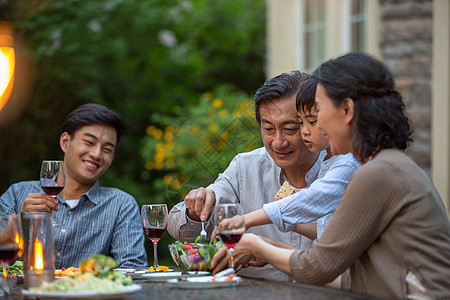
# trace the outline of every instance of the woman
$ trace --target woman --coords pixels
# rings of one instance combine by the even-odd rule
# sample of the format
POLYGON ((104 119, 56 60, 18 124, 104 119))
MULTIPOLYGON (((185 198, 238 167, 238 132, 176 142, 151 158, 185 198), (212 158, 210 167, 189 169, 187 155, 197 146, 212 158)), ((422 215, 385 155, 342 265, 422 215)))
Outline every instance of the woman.
POLYGON ((331 150, 334 155, 351 152, 363 164, 350 180, 340 203, 320 239, 314 242, 312 249, 304 251, 278 248, 253 235, 244 235, 234 254, 262 260, 293 276, 298 283, 325 284, 332 281, 350 267, 350 275, 343 275, 341 287, 376 296, 390 298, 407 298, 415 296, 426 298, 442 299, 450 297, 450 224, 440 197, 427 175, 404 152, 411 141, 411 131, 401 96, 395 89, 392 76, 383 64, 368 55, 360 53, 351 53, 323 64, 314 72, 320 82, 316 94, 319 126, 328 137, 331 150))

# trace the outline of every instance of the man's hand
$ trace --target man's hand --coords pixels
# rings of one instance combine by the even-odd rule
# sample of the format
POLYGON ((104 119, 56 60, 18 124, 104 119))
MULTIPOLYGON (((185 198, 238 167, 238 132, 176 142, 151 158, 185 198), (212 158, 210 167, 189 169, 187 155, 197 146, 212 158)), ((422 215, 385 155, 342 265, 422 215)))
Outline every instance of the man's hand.
POLYGON ((211 214, 215 206, 215 195, 214 191, 209 189, 203 188, 199 188, 190 191, 184 200, 186 208, 186 211, 190 219, 197 221, 206 221, 211 214))
POLYGON ((58 211, 58 206, 57 208, 58 200, 44 193, 31 193, 27 195, 27 196, 22 207, 22 211, 44 211, 48 213, 51 213, 53 209, 54 211, 58 211))

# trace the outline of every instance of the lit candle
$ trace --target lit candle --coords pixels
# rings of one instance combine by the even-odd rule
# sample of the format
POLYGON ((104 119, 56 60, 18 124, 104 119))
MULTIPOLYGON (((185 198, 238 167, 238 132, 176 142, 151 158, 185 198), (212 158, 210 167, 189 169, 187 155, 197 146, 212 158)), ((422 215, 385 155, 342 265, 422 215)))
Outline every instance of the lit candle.
POLYGON ((16 233, 15 240, 15 242, 18 246, 20 250, 19 249, 18 256, 19 258, 22 257, 24 249, 24 244, 23 240, 18 233, 16 233))
POLYGON ((36 240, 34 244, 35 260, 34 266, 37 274, 42 274, 44 268, 43 251, 42 242, 40 241, 36 238, 36 240))

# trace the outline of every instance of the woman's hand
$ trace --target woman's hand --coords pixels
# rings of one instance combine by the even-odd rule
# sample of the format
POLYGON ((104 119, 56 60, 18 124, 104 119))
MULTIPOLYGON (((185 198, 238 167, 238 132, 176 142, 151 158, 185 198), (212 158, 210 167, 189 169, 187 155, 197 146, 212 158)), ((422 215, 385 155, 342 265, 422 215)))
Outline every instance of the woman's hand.
MULTIPOLYGON (((234 249, 234 265, 251 266, 263 266, 267 263, 260 258, 254 256, 252 249, 252 244, 257 240, 262 240, 254 234, 247 233, 243 235, 240 241, 236 245, 234 249)), ((226 247, 224 246, 217 252, 213 258, 211 265, 214 274, 228 267, 229 259, 229 254, 226 247)))

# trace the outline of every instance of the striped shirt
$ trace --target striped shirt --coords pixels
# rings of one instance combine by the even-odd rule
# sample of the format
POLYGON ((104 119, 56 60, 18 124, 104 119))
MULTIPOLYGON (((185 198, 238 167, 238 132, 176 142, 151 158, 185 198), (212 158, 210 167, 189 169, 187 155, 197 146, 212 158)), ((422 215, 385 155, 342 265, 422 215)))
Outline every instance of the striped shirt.
POLYGON ((320 167, 318 178, 308 187, 278 201, 263 205, 264 210, 269 218, 280 230, 284 232, 293 230, 296 224, 300 224, 309 223, 317 220, 317 237, 320 237, 332 214, 338 205, 344 192, 346 186, 353 174, 361 165, 352 154, 350 153, 343 155, 337 155, 323 161, 320 167))
MULTIPOLYGON (((265 148, 261 147, 253 151, 236 155, 227 168, 208 188, 215 192, 216 203, 225 200, 241 203, 245 214, 262 208, 265 203, 273 202, 274 197, 284 181, 282 169, 277 166, 265 148)), ((183 241, 192 241, 198 236, 201 229, 201 222, 197 222, 189 218, 186 213, 186 207, 184 201, 174 206, 169 214, 168 232, 176 239, 183 241)), ((300 249, 310 249, 312 241, 302 235, 292 232, 282 233, 272 224, 250 228, 248 232, 272 238, 300 249)), ((241 269, 237 274, 241 276, 282 281, 290 280, 289 276, 270 265, 267 265, 261 268, 251 267, 241 269)), ((322 160, 326 154, 325 150, 319 156, 315 163, 307 173, 305 179, 309 186, 317 178, 322 160)), ((213 215, 205 224, 209 237, 213 231, 215 224, 213 215)))
MULTIPOLYGON (((80 261, 94 254, 103 254, 113 257, 121 268, 135 268, 147 266, 146 252, 144 246, 144 236, 141 224, 138 204, 132 196, 116 188, 99 187, 97 181, 88 191, 80 196, 78 205, 72 209, 64 200, 58 197, 60 202, 56 216, 56 221, 64 225, 54 227, 55 269, 79 266, 80 261)), ((38 181, 25 181, 11 185, 8 189, 0 198, 0 213, 4 214, 17 213, 21 211, 25 199, 29 193, 44 193, 38 181)))

